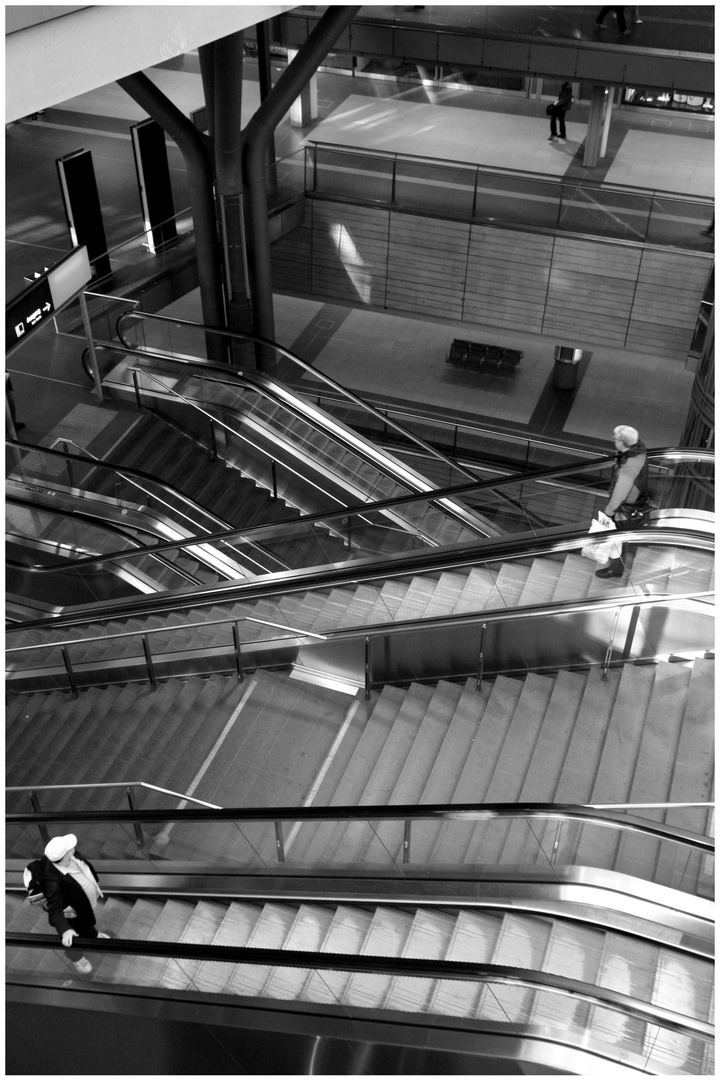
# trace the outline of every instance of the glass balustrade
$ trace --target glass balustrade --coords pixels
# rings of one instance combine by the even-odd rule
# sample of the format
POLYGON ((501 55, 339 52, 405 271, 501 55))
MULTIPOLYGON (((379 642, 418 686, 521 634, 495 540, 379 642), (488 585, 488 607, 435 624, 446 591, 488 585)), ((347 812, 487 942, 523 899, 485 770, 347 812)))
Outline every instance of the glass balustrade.
POLYGON ((707 199, 583 181, 552 180, 533 173, 493 169, 460 162, 440 163, 419 157, 336 146, 316 142, 306 146, 308 191, 327 198, 337 197, 456 220, 562 230, 585 235, 704 250, 702 232, 713 209, 707 199))
MULTIPOLYGON (((566 883, 566 895, 581 903, 594 903, 593 890, 605 880, 596 876, 568 878, 569 867, 609 872, 712 900, 714 890, 714 848, 711 840, 701 841, 708 809, 662 806, 649 814, 640 807, 610 811, 507 805, 420 807, 311 807, 305 812, 256 808, 243 817, 243 810, 221 812, 235 820, 214 820, 210 804, 119 781, 108 785, 7 790, 6 856, 22 859, 42 841, 36 824, 13 822, 13 813, 62 813, 62 828, 82 836, 81 850, 91 859, 127 860, 160 873, 172 863, 183 867, 183 873, 202 873, 211 863, 218 874, 226 870, 246 874, 339 875, 348 881, 358 878, 486 882, 518 875, 517 881, 552 880, 566 883), (138 821, 74 821, 74 808, 98 815, 127 811, 129 795, 138 821), (695 814, 701 832, 662 824, 680 809, 695 814)), ((607 879, 607 888, 624 888, 623 878, 607 879)), ((51 835, 59 827, 49 824, 51 835)), ((669 941, 676 930, 668 928, 669 941)))

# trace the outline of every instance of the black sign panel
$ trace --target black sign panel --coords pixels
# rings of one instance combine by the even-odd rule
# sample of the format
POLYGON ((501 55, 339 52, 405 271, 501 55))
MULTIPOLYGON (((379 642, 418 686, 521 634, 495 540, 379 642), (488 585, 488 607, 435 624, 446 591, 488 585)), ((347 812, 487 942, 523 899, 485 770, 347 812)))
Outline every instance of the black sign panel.
POLYGON ((6 351, 24 338, 28 333, 50 317, 54 311, 49 280, 45 276, 26 289, 6 306, 6 351))

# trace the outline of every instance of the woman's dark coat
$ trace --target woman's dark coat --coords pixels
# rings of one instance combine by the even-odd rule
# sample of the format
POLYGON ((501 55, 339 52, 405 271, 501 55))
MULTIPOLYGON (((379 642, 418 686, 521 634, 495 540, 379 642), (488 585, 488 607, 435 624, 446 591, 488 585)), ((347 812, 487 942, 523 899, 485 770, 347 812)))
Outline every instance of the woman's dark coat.
MULTIPOLYGON (((93 930, 96 922, 94 912, 86 893, 82 887, 70 873, 64 874, 47 857, 43 855, 41 875, 44 894, 47 900, 49 921, 61 937, 66 930, 73 929, 93 930), (72 907, 78 916, 74 926, 62 912, 68 907, 72 907)), ((99 879, 91 863, 76 851, 75 857, 85 863, 97 882, 99 879)))

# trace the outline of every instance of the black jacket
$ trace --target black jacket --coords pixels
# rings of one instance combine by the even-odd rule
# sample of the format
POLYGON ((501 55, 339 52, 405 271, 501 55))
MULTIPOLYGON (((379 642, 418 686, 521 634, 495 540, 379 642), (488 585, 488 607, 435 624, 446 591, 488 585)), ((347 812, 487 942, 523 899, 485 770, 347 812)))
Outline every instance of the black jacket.
MULTIPOLYGON (((95 925, 95 915, 87 895, 71 874, 64 874, 44 855, 42 859, 41 881, 48 906, 48 918, 50 923, 61 937, 67 929, 92 929, 95 925), (77 924, 72 926, 62 911, 71 905, 77 915, 77 924)), ((97 882, 99 879, 91 863, 76 850, 75 857, 86 864, 97 882)))

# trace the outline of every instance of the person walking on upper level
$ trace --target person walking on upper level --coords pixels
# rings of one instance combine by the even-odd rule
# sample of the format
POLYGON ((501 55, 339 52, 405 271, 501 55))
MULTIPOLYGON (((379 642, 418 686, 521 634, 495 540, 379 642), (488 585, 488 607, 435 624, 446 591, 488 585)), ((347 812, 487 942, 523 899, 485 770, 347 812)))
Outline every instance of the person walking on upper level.
POLYGON ((41 880, 46 901, 49 921, 61 937, 65 955, 80 974, 87 975, 92 971, 92 964, 84 957, 74 960, 78 950, 72 946, 75 938, 108 938, 109 934, 97 932, 94 911, 102 894, 98 882, 98 877, 92 865, 76 851, 77 838, 73 833, 50 839, 45 848, 42 863, 41 880))
POLYGON ((615 7, 606 6, 601 8, 595 21, 595 24, 598 29, 603 29, 604 20, 609 12, 614 12, 617 20, 618 29, 621 34, 626 35, 630 33, 627 27, 625 16, 625 6, 615 7))
POLYGON ((551 133, 548 141, 554 141, 558 136, 558 124, 559 126, 559 141, 564 143, 566 139, 565 115, 571 107, 573 98, 571 86, 569 82, 563 82, 558 98, 549 108, 551 133))
MULTIPOLYGON (((614 520, 618 530, 631 529, 638 526, 629 516, 635 510, 647 505, 649 501, 647 451, 636 429, 622 424, 613 430, 613 437, 616 449, 616 457, 613 470, 611 494, 605 510, 606 515, 614 520)), ((596 571, 596 576, 603 578, 621 577, 625 569, 624 560, 625 550, 623 546, 620 557, 610 560, 606 566, 596 571)))

